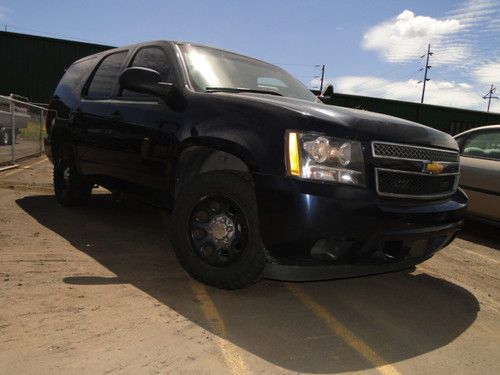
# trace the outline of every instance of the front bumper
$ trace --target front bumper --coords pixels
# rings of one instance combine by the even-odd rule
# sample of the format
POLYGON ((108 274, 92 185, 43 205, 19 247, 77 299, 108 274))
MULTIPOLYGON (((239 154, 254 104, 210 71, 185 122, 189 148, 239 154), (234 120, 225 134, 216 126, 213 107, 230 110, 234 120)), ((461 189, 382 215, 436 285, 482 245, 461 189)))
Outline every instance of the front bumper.
POLYGON ((348 186, 316 183, 284 177, 254 174, 262 240, 268 254, 268 264, 264 277, 286 280, 314 280, 353 276, 393 271, 410 267, 427 259, 451 242, 461 228, 467 202, 465 194, 459 190, 452 196, 444 200, 421 202, 398 199, 381 199, 371 189, 348 186))

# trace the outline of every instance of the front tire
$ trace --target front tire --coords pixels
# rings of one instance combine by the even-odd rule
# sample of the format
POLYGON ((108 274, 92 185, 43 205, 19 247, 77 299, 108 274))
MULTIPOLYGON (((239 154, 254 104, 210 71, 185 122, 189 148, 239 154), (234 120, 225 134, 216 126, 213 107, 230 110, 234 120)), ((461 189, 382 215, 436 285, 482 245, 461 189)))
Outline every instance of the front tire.
POLYGON ((54 172, 53 179, 55 195, 58 202, 63 206, 69 207, 85 205, 87 203, 92 191, 93 184, 87 181, 79 172, 76 166, 74 155, 70 146, 66 145, 62 149, 56 156, 54 162, 54 172))
POLYGON ((172 237, 175 254, 183 267, 192 277, 203 283, 222 289, 238 289, 256 282, 261 276, 265 263, 265 257, 260 235, 254 188, 248 178, 232 172, 222 171, 215 171, 198 175, 183 186, 175 202, 172 217, 172 237))

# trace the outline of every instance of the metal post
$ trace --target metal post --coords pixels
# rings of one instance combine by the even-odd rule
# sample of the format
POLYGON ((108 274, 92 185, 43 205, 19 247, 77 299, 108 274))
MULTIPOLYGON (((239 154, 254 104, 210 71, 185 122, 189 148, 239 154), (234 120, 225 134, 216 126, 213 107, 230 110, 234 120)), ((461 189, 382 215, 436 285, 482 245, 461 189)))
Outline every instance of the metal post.
POLYGON ((494 87, 492 83, 489 93, 488 100, 487 112, 489 112, 490 111, 491 99, 493 91, 493 87, 494 87))
POLYGON ((426 87, 426 83, 429 79, 427 77, 428 69, 430 68, 429 63, 429 56, 433 54, 430 51, 430 43, 428 46, 427 56, 426 59, 425 72, 424 76, 422 94, 421 99, 421 103, 425 102, 424 101, 425 91, 426 87))
POLYGON ((488 99, 487 113, 488 112, 490 111, 491 99, 496 99, 498 100, 499 98, 495 96, 492 95, 494 95, 496 91, 496 87, 492 84, 490 89, 488 93, 484 96, 483 95, 483 99, 488 99))
POLYGON ((324 75, 325 69, 325 65, 323 64, 321 70, 321 74, 320 89, 320 93, 321 95, 323 91, 324 75))
POLYGON ((15 104, 13 100, 10 100, 11 123, 11 158, 12 164, 15 164, 16 158, 16 144, 15 146, 16 141, 15 120, 15 104))
POLYGON ((319 78, 320 80, 320 85, 319 92, 321 96, 323 90, 324 78, 325 66, 324 64, 322 65, 315 65, 315 68, 320 68, 321 70, 321 76, 314 76, 314 78, 319 78))

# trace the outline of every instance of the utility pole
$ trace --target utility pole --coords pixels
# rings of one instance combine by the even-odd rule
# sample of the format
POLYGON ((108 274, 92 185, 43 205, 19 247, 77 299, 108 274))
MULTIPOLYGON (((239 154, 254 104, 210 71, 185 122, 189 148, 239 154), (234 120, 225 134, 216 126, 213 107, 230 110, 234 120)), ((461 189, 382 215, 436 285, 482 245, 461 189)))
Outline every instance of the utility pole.
POLYGON ((325 67, 324 63, 323 65, 316 65, 317 68, 321 68, 320 86, 320 88, 319 90, 321 94, 323 90, 324 77, 325 67))
MULTIPOLYGON (((429 43, 428 45, 428 49, 427 54, 422 55, 421 58, 425 57, 426 55, 426 61, 424 77, 423 84, 422 94, 421 99, 421 103, 425 102, 424 101, 425 92, 426 86, 426 82, 430 80, 430 78, 427 78, 428 71, 431 67, 429 64, 429 57, 434 54, 430 50, 431 47, 429 43)), ((424 68, 421 68, 420 71, 424 70, 424 68)), ((418 83, 422 82, 423 81, 419 81, 418 83)))
POLYGON ((496 91, 496 87, 492 84, 490 88, 489 92, 482 97, 484 99, 488 99, 488 101, 487 112, 491 111, 490 110, 491 99, 500 99, 496 96, 493 96, 493 93, 494 95, 496 91))

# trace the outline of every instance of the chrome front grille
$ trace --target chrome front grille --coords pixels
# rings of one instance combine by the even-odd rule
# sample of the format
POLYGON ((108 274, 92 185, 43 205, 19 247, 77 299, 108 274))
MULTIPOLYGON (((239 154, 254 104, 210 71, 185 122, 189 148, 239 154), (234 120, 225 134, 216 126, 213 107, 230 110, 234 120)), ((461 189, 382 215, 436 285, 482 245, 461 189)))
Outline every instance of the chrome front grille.
POLYGON ((372 142, 372 154, 374 158, 375 174, 375 181, 377 193, 382 196, 421 199, 431 199, 449 196, 455 192, 457 188, 459 173, 459 152, 426 147, 385 142, 372 142))
POLYGON ((372 144, 373 156, 378 157, 384 157, 401 159, 412 160, 427 161, 458 162, 459 160, 459 156, 457 152, 417 146, 394 144, 396 143, 374 142, 372 144))

